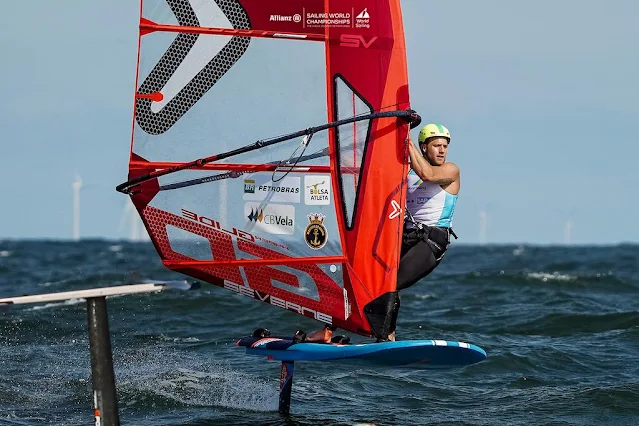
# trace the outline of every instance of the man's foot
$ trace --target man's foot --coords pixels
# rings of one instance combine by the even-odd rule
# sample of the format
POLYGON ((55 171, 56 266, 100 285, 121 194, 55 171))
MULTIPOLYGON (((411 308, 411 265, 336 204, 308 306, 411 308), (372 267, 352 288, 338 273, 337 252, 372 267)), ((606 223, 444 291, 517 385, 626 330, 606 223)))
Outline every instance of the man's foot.
POLYGON ((333 332, 337 328, 333 326, 327 325, 322 328, 322 329, 314 331, 306 336, 306 342, 315 343, 331 343, 333 332))
POLYGON ((345 345, 350 343, 350 339, 348 336, 340 335, 334 335, 336 336, 332 336, 330 343, 336 344, 340 344, 345 345))
POLYGON ((305 342, 307 337, 306 333, 300 330, 297 330, 294 335, 293 338, 293 343, 301 343, 305 342))
POLYGON ((394 331, 388 335, 387 338, 383 339, 384 338, 378 338, 376 341, 376 343, 387 342, 392 341, 392 342, 396 341, 395 335, 395 331, 394 331))

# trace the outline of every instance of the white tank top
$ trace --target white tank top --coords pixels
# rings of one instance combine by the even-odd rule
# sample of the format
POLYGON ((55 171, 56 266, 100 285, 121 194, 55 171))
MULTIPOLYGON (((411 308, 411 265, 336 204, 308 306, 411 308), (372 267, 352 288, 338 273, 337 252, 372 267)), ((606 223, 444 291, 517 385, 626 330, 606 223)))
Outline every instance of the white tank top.
MULTIPOLYGON (((407 210, 412 216, 415 221, 427 226, 431 226, 444 227, 448 228, 452 226, 452 219, 458 195, 451 194, 442 189, 440 185, 424 181, 411 169, 408 175, 407 204, 407 210)), ((407 225, 410 228, 414 227, 408 218, 407 225)))

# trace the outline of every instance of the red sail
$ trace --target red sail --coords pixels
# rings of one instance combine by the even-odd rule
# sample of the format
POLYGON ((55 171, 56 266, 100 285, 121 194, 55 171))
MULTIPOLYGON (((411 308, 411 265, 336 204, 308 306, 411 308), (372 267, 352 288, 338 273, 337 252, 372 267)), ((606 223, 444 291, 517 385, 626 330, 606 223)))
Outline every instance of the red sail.
POLYGON ((377 334, 365 307, 395 290, 405 196, 404 181, 407 172, 406 139, 410 117, 405 48, 399 0, 282 0, 265 2, 261 0, 144 0, 141 6, 139 58, 128 182, 117 188, 130 194, 166 267, 284 309, 364 335, 377 334))

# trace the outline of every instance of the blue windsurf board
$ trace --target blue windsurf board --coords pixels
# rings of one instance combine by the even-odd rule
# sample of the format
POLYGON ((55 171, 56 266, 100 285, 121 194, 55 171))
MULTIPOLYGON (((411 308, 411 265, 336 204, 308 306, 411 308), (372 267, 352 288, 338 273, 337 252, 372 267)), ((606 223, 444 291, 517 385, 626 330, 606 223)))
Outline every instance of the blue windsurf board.
POLYGON ((461 342, 441 340, 415 340, 391 341, 375 343, 357 344, 311 343, 296 343, 291 337, 272 337, 244 337, 237 342, 237 346, 246 347, 246 353, 252 355, 265 356, 269 359, 284 361, 332 361, 363 366, 394 366, 417 365, 428 368, 457 367, 473 364, 486 359, 486 352, 481 348, 472 344, 461 342))

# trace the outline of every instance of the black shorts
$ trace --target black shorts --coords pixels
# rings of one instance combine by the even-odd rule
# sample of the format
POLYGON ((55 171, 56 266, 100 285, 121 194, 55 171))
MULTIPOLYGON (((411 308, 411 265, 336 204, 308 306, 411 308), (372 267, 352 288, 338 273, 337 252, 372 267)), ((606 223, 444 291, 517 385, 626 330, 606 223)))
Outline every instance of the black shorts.
POLYGON ((398 271, 397 286, 398 291, 408 288, 432 272, 442 259, 449 245, 450 240, 448 228, 432 227, 426 227, 423 229, 405 229, 403 236, 400 262, 398 271))

